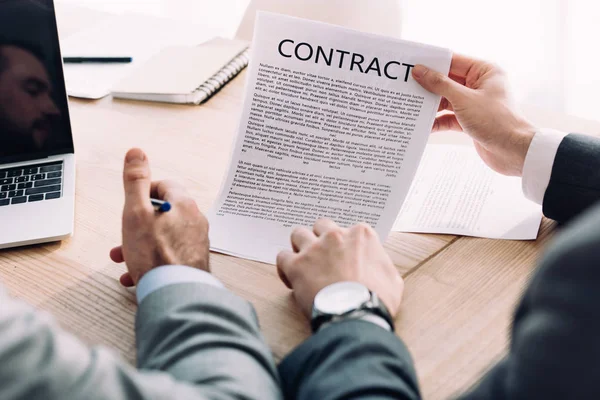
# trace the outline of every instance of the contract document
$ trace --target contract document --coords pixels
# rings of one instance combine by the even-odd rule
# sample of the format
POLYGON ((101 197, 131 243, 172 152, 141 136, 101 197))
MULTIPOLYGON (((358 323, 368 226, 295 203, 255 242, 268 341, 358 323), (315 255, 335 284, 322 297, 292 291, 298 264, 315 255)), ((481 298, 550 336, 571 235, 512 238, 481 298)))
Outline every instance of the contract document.
POLYGON ((388 236, 408 191, 422 155, 440 102, 440 97, 424 90, 411 76, 413 65, 423 64, 447 75, 452 53, 448 50, 360 32, 322 23, 268 13, 258 13, 243 110, 229 170, 216 203, 209 215, 211 225, 210 238, 212 250, 273 264, 279 251, 290 248, 290 234, 295 226, 312 226, 318 218, 328 217, 345 227, 364 221, 372 225, 383 241, 388 236))
POLYGON ((537 238, 542 216, 542 207, 525 198, 521 185, 521 178, 504 176, 495 172, 482 161, 473 147, 449 145, 429 145, 426 149, 411 187, 394 226, 394 231, 426 233, 443 233, 499 239, 530 240, 537 238))

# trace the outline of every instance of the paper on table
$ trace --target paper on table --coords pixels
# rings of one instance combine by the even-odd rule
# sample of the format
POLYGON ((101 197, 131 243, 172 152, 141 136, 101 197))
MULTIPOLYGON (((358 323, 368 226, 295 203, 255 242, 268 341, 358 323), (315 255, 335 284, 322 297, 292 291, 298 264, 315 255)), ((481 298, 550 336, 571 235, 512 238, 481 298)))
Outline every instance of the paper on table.
POLYGON ((503 176, 495 172, 485 165, 472 146, 428 145, 410 190, 394 226, 393 231, 454 234, 501 239, 528 240, 537 238, 542 215, 541 207, 525 198, 522 191, 520 178, 503 176))
POLYGON ((186 46, 197 45, 209 39, 213 36, 210 32, 198 25, 140 14, 128 13, 102 20, 97 24, 83 31, 68 37, 62 43, 62 52, 65 57, 75 56, 124 57, 133 57, 133 62, 129 64, 66 64, 64 69, 67 91, 70 96, 94 99, 101 98, 109 94, 111 89, 114 85, 155 54, 165 47, 176 45, 186 46))
POLYGON ((319 217, 330 217, 344 227, 362 221, 370 223, 384 240, 388 235, 409 187, 427 141, 440 98, 424 90, 410 75, 410 65, 422 63, 442 72, 449 71, 451 53, 447 50, 359 32, 331 25, 266 13, 258 14, 243 112, 229 170, 218 199, 209 216, 211 224, 210 238, 213 250, 274 264, 278 251, 290 248, 290 234, 294 226, 311 226, 319 217))

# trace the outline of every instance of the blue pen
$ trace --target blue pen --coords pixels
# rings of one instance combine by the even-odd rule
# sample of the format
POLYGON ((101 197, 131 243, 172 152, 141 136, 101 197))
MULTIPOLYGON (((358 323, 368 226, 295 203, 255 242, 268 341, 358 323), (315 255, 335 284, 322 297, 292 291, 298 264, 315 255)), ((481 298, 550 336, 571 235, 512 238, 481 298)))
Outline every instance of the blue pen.
POLYGON ((160 200, 155 199, 151 199, 152 206, 153 206, 156 212, 161 212, 161 213, 170 211, 171 209, 171 204, 168 202, 160 200))

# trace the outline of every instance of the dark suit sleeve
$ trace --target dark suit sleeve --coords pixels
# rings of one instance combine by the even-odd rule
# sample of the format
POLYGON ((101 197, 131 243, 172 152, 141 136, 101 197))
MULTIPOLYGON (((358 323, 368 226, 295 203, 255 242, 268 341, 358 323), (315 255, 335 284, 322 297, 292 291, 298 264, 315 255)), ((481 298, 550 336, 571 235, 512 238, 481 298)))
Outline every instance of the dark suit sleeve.
POLYGON ((286 399, 310 400, 361 399, 386 399, 415 400, 420 398, 416 376, 411 358, 404 344, 392 333, 370 322, 358 321, 347 321, 331 325, 310 338, 286 358, 279 367, 283 391, 286 399))
POLYGON ((543 211, 546 216, 559 222, 567 222, 587 209, 600 199, 600 138, 577 134, 570 134, 565 137, 559 147, 553 165, 551 177, 543 201, 543 211))
POLYGON ((600 375, 600 207, 596 206, 579 217, 550 248, 525 294, 516 314, 513 326, 511 349, 507 358, 494 368, 472 392, 464 396, 464 399, 600 399, 600 386, 598 382, 600 375))

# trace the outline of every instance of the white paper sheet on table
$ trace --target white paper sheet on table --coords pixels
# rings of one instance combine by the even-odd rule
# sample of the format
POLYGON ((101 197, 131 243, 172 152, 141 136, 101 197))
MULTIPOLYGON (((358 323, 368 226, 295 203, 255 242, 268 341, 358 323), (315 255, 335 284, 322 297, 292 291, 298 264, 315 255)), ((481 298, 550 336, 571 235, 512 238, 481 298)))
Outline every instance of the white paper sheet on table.
POLYGON ((495 172, 485 165, 473 147, 450 145, 429 145, 426 149, 408 195, 395 223, 393 231, 454 234, 500 239, 531 240, 537 237, 542 216, 541 206, 530 201, 524 197, 521 186, 521 178, 504 176, 495 172))
POLYGON ((345 226, 362 221, 369 222, 384 240, 388 235, 409 187, 426 144, 439 104, 440 97, 428 92, 412 79, 408 65, 423 64, 445 73, 449 70, 451 55, 449 50, 355 31, 331 25, 266 13, 258 14, 243 111, 229 169, 220 194, 209 216, 211 250, 274 264, 278 251, 291 248, 289 235, 295 226, 310 226, 320 217, 328 217, 345 226), (362 57, 365 61, 360 69, 349 62, 362 57), (292 40, 301 47, 294 58, 292 40), (383 74, 386 64, 394 79, 383 74), (323 57, 333 59, 328 66, 323 57), (313 55, 313 60, 298 60, 313 55))
POLYGON ((70 96, 93 99, 99 99, 109 94, 112 87, 155 54, 167 46, 180 45, 197 45, 213 37, 215 33, 199 25, 146 15, 130 13, 106 18, 89 28, 64 39, 61 44, 63 56, 68 57, 88 56, 109 57, 133 57, 133 62, 129 64, 66 64, 64 69, 67 91, 70 96))

